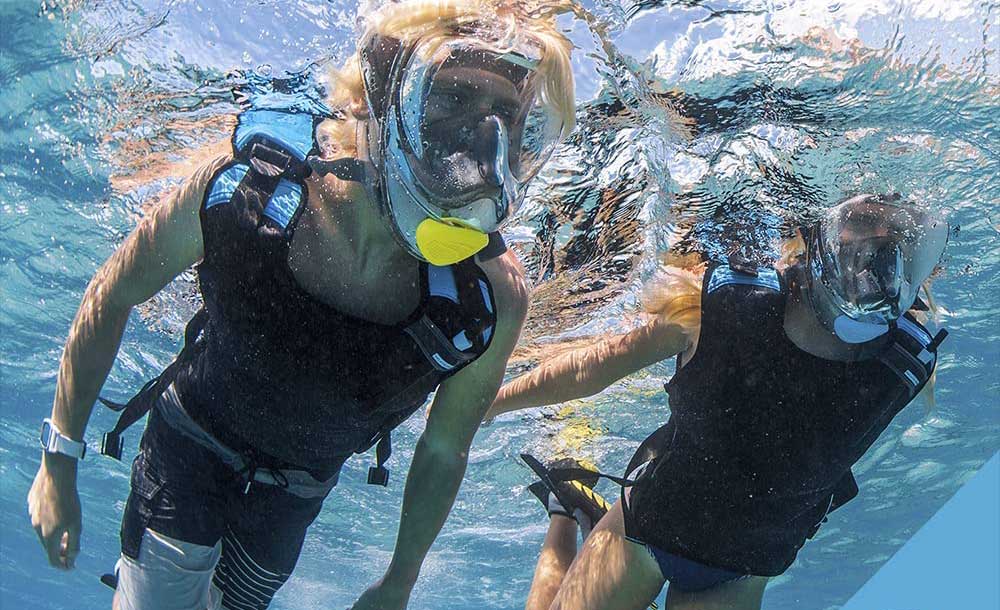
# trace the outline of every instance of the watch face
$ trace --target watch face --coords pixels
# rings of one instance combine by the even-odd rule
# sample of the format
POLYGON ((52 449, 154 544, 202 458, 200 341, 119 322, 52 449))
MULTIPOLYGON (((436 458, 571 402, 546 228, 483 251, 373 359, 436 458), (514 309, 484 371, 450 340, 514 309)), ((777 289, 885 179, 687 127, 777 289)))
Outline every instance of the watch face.
POLYGON ((50 422, 46 420, 47 421, 43 421, 40 433, 40 438, 39 438, 41 446, 46 449, 48 448, 49 441, 51 437, 52 427, 50 422))

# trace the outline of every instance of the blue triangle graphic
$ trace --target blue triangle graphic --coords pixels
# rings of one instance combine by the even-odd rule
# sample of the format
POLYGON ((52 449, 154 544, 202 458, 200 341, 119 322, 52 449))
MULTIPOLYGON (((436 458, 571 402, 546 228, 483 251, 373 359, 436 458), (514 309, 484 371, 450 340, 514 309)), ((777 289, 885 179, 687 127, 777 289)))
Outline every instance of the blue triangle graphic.
POLYGON ((841 610, 1000 610, 1000 453, 998 453, 924 525, 841 610))

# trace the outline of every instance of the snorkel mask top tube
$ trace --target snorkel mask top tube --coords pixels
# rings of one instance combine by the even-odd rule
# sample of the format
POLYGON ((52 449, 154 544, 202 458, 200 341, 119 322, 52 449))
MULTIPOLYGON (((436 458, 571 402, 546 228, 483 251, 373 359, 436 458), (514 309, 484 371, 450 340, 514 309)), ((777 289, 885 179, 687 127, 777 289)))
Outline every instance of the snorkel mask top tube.
POLYGON ((491 36, 478 27, 476 32, 458 33, 444 39, 417 39, 408 44, 375 34, 362 43, 361 61, 369 110, 368 151, 378 175, 372 196, 400 244, 414 256, 437 265, 447 265, 468 258, 486 246, 489 236, 521 205, 527 185, 551 155, 562 136, 563 121, 540 92, 538 67, 541 51, 529 36, 520 36, 510 30, 491 36))
POLYGON ((873 195, 863 195, 848 200, 830 209, 808 233, 806 266, 807 290, 812 305, 822 323, 846 343, 864 343, 887 333, 892 323, 913 306, 920 287, 933 271, 942 256, 948 238, 948 225, 944 219, 925 208, 873 195))

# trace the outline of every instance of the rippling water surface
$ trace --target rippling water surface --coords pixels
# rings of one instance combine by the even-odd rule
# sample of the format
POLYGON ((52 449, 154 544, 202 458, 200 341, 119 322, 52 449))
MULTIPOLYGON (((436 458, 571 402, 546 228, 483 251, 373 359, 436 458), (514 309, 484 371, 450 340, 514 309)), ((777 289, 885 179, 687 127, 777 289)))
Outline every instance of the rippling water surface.
MULTIPOLYGON (((773 581, 764 600, 766 609, 834 609, 848 598, 999 448, 998 367, 1000 144, 998 3, 972 1, 677 2, 587 3, 579 17, 560 21, 575 43, 580 126, 552 163, 508 234, 535 281, 535 298, 517 366, 529 365, 549 343, 636 325, 639 288, 667 249, 721 256, 735 248, 765 260, 784 231, 848 194, 895 191, 947 211, 954 226, 944 272, 934 286, 950 335, 938 376, 936 408, 914 404, 895 421, 856 469, 863 490, 860 498, 835 514, 785 575, 773 581)), ((337 1, 48 0, 0 3, 0 296, 0 405, 0 523, 3 549, 0 603, 19 608, 97 608, 109 606, 110 593, 96 581, 118 554, 117 530, 128 486, 126 466, 93 458, 81 468, 80 485, 84 514, 83 554, 72 574, 48 569, 27 520, 24 499, 37 465, 36 423, 49 412, 62 342, 87 280, 144 212, 185 175, 187 152, 223 138, 232 122, 234 70, 257 75, 320 77, 351 50, 358 16, 372 7, 337 1)), ((673 369, 666 363, 568 407, 507 416, 479 432, 455 510, 428 559, 410 606, 417 609, 520 608, 547 522, 524 487, 531 479, 515 458, 525 449, 546 457, 562 450, 589 457, 608 471, 620 471, 636 446, 669 412, 661 386, 673 369)), ((308 539, 296 574, 274 602, 274 608, 345 607, 384 570, 394 538, 402 485, 380 490, 362 484, 366 457, 350 462, 308 539)), ((171 360, 178 329, 195 306, 190 277, 183 277, 135 316, 105 392, 123 397, 171 360)), ((423 422, 416 416, 402 427, 393 461, 400 480, 423 422)), ((113 425, 110 412, 96 411, 88 438, 113 425)))

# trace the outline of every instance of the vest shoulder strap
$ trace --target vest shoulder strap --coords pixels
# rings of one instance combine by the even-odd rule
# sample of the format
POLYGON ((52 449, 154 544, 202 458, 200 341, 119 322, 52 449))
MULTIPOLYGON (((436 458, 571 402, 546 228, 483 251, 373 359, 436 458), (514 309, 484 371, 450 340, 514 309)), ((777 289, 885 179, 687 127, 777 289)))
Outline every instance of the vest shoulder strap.
POLYGON ((913 398, 920 392, 935 370, 937 359, 937 348, 947 335, 947 331, 943 329, 933 338, 927 329, 908 313, 896 320, 891 336, 892 340, 877 358, 895 374, 906 389, 904 396, 907 402, 913 398))
POLYGON ((232 144, 237 156, 252 155, 256 146, 270 148, 272 152, 261 152, 261 156, 270 155, 274 158, 264 160, 280 166, 283 171, 295 163, 305 165, 306 159, 317 151, 314 134, 316 127, 324 118, 306 113, 287 112, 274 110, 247 110, 237 116, 237 125, 233 133, 232 144))
POLYGON ((428 308, 421 317, 406 327, 405 331, 417 344, 434 367, 440 372, 451 374, 483 353, 488 348, 496 321, 494 301, 491 288, 483 273, 463 262, 452 266, 425 265, 427 302, 433 298, 438 307, 428 308))
POLYGON ((778 274, 773 268, 757 268, 754 273, 749 269, 734 270, 729 264, 720 264, 710 268, 705 279, 706 286, 705 291, 710 294, 726 285, 748 285, 761 287, 780 292, 781 284, 778 274))
POLYGON ((204 214, 212 213, 214 208, 221 205, 231 205, 239 208, 237 215, 247 217, 254 226, 249 228, 255 229, 262 224, 266 224, 284 233, 286 238, 290 238, 296 221, 303 210, 307 195, 305 184, 300 181, 279 176, 267 176, 254 169, 250 163, 236 161, 223 168, 211 181, 205 195, 202 208, 204 214))
MULTIPOLYGON (((239 114, 232 138, 234 161, 225 167, 214 176, 204 197, 202 214, 215 216, 217 206, 229 206, 235 209, 235 216, 244 230, 255 230, 263 226, 288 240, 307 199, 305 180, 313 171, 308 160, 316 152, 315 127, 323 118, 305 113, 295 113, 270 110, 248 110, 239 114)), ((213 229, 225 231, 233 228, 221 226, 213 229)))

